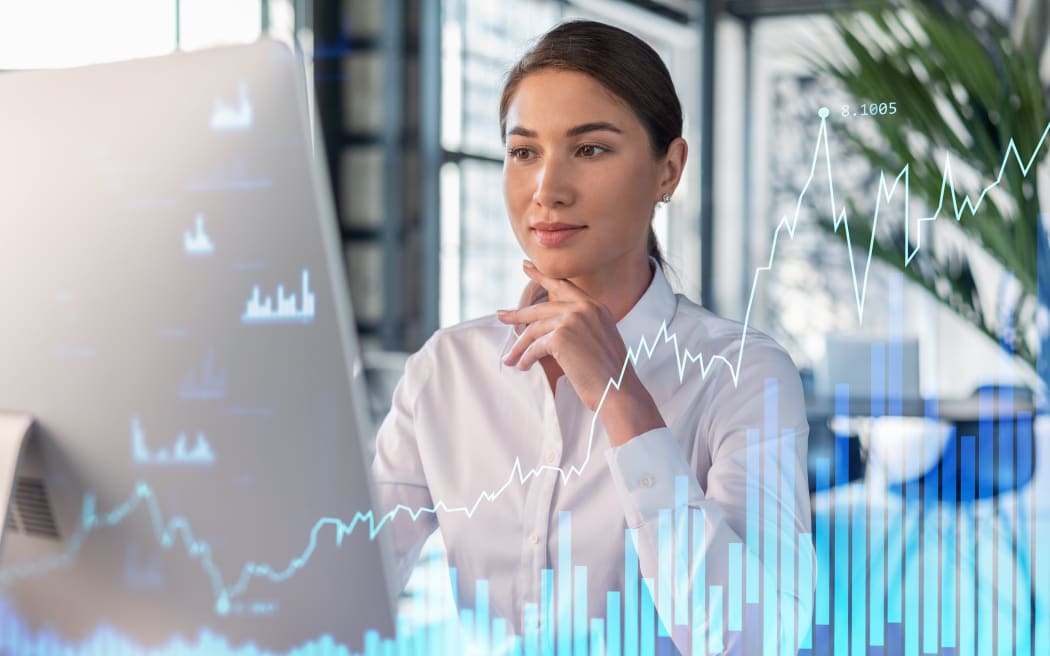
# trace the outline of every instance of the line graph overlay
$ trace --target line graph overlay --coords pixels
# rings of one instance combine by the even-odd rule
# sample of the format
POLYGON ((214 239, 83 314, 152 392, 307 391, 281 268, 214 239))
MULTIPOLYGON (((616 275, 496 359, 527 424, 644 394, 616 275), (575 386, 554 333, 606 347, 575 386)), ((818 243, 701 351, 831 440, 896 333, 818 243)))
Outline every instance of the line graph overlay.
MULTIPOLYGON (((659 344, 671 344, 675 355, 679 382, 683 382, 686 366, 698 363, 701 377, 705 378, 716 363, 726 365, 735 388, 738 384, 752 309, 760 276, 773 268, 781 231, 786 229, 790 238, 794 238, 803 202, 810 189, 822 153, 827 167, 829 203, 835 220, 834 228, 844 228, 859 320, 863 322, 863 312, 874 242, 882 200, 890 201, 902 179, 905 191, 905 264, 909 263, 921 247, 921 231, 917 234, 915 250, 908 251, 909 164, 905 166, 888 185, 885 171, 881 175, 863 276, 858 278, 846 210, 836 210, 830 151, 827 135, 827 107, 819 110, 820 124, 809 175, 798 197, 793 217, 783 216, 774 231, 767 265, 756 269, 744 320, 735 364, 722 355, 713 355, 704 360, 703 354, 680 349, 677 335, 669 332, 665 321, 650 342, 642 335, 637 348, 627 347, 627 354, 618 376, 608 381, 592 418, 585 457, 580 464, 565 468, 552 465, 541 465, 526 471, 517 457, 506 481, 497 489, 484 491, 469 505, 450 506, 443 500, 430 507, 411 507, 399 504, 378 518, 373 511, 358 512, 348 521, 332 517, 320 518, 310 531, 308 543, 302 552, 282 567, 247 561, 233 584, 227 584, 211 556, 211 544, 194 536, 188 520, 177 516, 165 522, 155 491, 146 482, 139 482, 130 498, 104 515, 98 515, 93 494, 85 496, 81 525, 70 539, 67 550, 61 555, 33 563, 16 565, 0 571, 0 584, 40 574, 72 562, 86 537, 94 530, 117 525, 141 505, 145 505, 152 520, 156 539, 164 549, 173 549, 179 536, 188 556, 199 559, 212 584, 216 613, 229 613, 231 601, 244 594, 253 579, 262 578, 274 583, 287 580, 308 563, 317 548, 322 530, 332 526, 336 547, 359 526, 368 526, 369 539, 374 539, 388 522, 404 512, 414 521, 424 514, 435 514, 439 511, 463 513, 471 518, 483 502, 494 502, 511 484, 524 482, 546 471, 557 472, 564 482, 583 473, 590 462, 598 415, 611 389, 619 389, 629 364, 635 364, 643 353, 650 358, 659 344)), ((996 179, 984 188, 974 202, 966 195, 960 203, 951 169, 950 156, 946 157, 938 207, 931 216, 919 218, 918 224, 936 220, 944 210, 946 195, 950 192, 955 219, 959 222, 966 211, 974 216, 989 192, 1000 184, 1012 153, 1025 177, 1029 174, 1038 152, 1045 146, 1050 127, 1048 123, 1027 163, 1023 161, 1013 139, 1009 143, 996 179)))

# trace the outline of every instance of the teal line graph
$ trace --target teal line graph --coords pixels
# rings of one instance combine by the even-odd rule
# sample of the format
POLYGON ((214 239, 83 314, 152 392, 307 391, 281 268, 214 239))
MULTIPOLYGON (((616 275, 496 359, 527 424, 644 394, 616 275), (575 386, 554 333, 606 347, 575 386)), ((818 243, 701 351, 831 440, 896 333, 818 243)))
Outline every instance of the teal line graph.
MULTIPOLYGON (((790 237, 794 237, 803 201, 809 190, 822 154, 828 169, 829 198, 837 229, 840 224, 845 229, 858 312, 861 321, 875 234, 883 197, 889 201, 902 179, 907 197, 909 169, 906 165, 888 186, 886 173, 881 176, 867 260, 862 279, 857 276, 845 209, 836 210, 830 152, 827 136, 827 107, 819 110, 820 124, 809 176, 799 195, 793 217, 784 216, 774 230, 768 263, 756 270, 742 330, 736 365, 721 355, 710 356, 705 362, 702 354, 693 354, 679 347, 677 335, 669 333, 664 322, 650 342, 641 337, 637 348, 627 347, 627 356, 617 378, 609 380, 598 404, 591 423, 586 456, 581 464, 566 468, 543 464, 526 472, 518 457, 505 483, 493 491, 482 491, 472 504, 452 507, 440 500, 434 507, 415 508, 399 505, 377 519, 374 511, 358 512, 348 521, 331 517, 320 518, 311 529, 308 544, 301 553, 282 567, 247 561, 235 582, 227 584, 212 558, 210 544, 194 537, 188 520, 178 516, 165 523, 156 494, 146 482, 139 482, 130 498, 106 514, 98 516, 95 506, 95 496, 85 496, 81 525, 69 540, 67 549, 62 555, 32 563, 10 567, 0 571, 0 584, 40 574, 71 563, 88 535, 94 530, 117 525, 142 504, 148 508, 158 543, 165 549, 173 548, 179 535, 189 557, 198 559, 210 578, 215 598, 215 611, 221 615, 229 612, 233 601, 244 594, 253 579, 262 578, 274 583, 286 581, 307 564, 317 547, 321 530, 333 527, 336 547, 360 525, 367 525, 370 539, 375 539, 385 524, 404 511, 415 521, 424 514, 435 514, 439 511, 463 513, 471 517, 483 501, 493 502, 515 481, 523 483, 545 471, 557 472, 565 483, 573 476, 582 474, 590 460, 598 414, 611 388, 619 388, 629 364, 635 364, 643 352, 649 358, 661 342, 673 345, 679 381, 684 379, 686 365, 697 362, 704 378, 718 360, 729 369, 733 382, 737 386, 753 302, 761 274, 772 269, 781 230, 786 228, 790 237)), ((918 224, 935 220, 942 212, 949 191, 956 220, 960 220, 964 212, 976 213, 986 195, 1000 183, 1012 154, 1026 177, 1050 133, 1049 123, 1027 163, 1023 162, 1014 141, 1010 140, 996 179, 984 189, 975 201, 957 196, 949 158, 945 161, 939 206, 931 216, 920 218, 918 224)), ((905 259, 908 263, 921 247, 918 234, 915 249, 910 252, 906 236, 905 259)), ((905 213, 909 201, 905 197, 905 213)))

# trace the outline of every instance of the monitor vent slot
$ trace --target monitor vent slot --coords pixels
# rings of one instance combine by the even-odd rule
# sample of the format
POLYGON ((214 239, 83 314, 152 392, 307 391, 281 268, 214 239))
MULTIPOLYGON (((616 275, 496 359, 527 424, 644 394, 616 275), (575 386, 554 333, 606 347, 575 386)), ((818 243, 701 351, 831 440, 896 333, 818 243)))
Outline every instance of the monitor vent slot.
POLYGON ((15 504, 11 503, 6 514, 5 527, 6 530, 12 532, 16 532, 20 530, 17 520, 15 504))
POLYGON ((59 539, 58 527, 55 521, 51 504, 43 479, 28 477, 19 477, 16 486, 14 499, 22 529, 26 534, 54 539, 59 539))

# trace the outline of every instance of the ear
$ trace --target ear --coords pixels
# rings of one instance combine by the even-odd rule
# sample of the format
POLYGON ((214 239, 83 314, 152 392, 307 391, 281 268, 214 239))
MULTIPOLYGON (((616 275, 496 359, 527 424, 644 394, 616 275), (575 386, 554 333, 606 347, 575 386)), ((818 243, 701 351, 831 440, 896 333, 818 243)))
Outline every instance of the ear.
POLYGON ((665 155, 659 162, 658 185, 657 194, 673 194, 682 176, 688 153, 688 146, 686 141, 679 136, 671 142, 665 155))

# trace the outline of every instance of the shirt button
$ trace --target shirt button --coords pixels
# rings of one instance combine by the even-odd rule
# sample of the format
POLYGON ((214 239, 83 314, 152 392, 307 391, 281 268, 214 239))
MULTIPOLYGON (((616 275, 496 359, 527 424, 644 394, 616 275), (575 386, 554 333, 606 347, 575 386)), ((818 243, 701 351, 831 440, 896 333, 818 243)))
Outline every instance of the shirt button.
POLYGON ((643 487, 650 488, 654 485, 654 481, 652 476, 648 474, 643 474, 639 479, 639 484, 643 487))
POLYGON ((533 532, 533 533, 529 535, 529 541, 534 545, 539 543, 539 536, 537 533, 533 532))
POLYGON ((547 464, 554 464, 557 459, 557 454, 553 451, 548 451, 545 458, 547 464))

